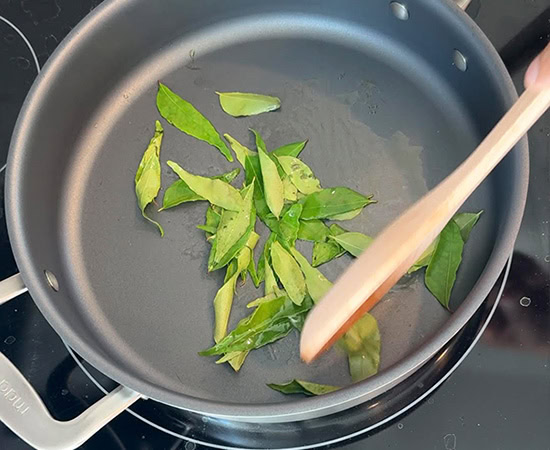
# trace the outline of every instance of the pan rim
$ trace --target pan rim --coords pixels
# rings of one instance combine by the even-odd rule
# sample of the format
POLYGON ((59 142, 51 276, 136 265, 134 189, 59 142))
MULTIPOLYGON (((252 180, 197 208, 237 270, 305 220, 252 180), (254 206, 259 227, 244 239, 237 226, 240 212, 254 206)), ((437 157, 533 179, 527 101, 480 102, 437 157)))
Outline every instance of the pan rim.
MULTIPOLYGON (((25 101, 17 121, 12 138, 8 155, 5 204, 9 237, 16 261, 26 285, 39 309, 61 338, 96 368, 114 380, 148 397, 169 405, 202 414, 226 419, 259 422, 273 421, 282 422, 318 417, 342 410, 363 402, 390 388, 412 373, 432 356, 461 329, 475 312, 491 289, 504 267, 520 227, 527 196, 528 174, 528 148, 526 136, 521 140, 511 154, 514 158, 514 172, 518 180, 511 197, 511 203, 515 205, 501 231, 502 239, 495 247, 486 266, 476 283, 459 308, 454 312, 451 320, 413 353, 371 379, 324 396, 267 405, 224 403, 203 399, 172 391, 145 381, 118 368, 111 358, 103 354, 79 336, 57 309, 42 281, 41 273, 34 267, 23 227, 23 216, 17 206, 20 202, 18 184, 23 182, 22 171, 22 157, 25 151, 26 134, 30 124, 39 117, 41 108, 36 106, 43 102, 50 82, 63 67, 65 59, 78 49, 78 41, 85 40, 93 33, 98 24, 112 14, 117 15, 136 0, 115 1, 111 0, 102 4, 79 23, 53 54, 35 81, 25 101)), ((503 99, 510 105, 517 99, 517 93, 500 57, 488 39, 473 21, 450 0, 442 0, 431 7, 440 8, 450 21, 469 28, 494 68, 494 77, 503 99)))

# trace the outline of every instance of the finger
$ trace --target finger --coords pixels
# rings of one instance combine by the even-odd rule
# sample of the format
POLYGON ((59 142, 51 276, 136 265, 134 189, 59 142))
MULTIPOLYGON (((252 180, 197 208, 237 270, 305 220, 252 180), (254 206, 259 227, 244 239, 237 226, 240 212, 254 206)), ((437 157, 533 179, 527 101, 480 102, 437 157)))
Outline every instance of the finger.
POLYGON ((550 43, 531 63, 525 75, 524 84, 526 88, 536 88, 541 89, 550 88, 550 43))

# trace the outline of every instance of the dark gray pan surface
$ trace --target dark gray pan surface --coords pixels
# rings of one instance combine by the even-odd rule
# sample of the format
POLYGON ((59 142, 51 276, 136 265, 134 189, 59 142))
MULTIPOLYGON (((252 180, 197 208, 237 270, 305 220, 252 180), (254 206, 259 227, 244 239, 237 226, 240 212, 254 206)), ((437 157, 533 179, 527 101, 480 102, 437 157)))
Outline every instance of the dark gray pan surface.
MULTIPOLYGON (((213 316, 212 300, 224 274, 206 274, 208 246, 196 225, 204 221, 205 204, 188 205, 157 215, 167 231, 164 238, 138 214, 133 189, 133 175, 158 117, 155 106, 156 80, 161 80, 201 110, 219 129, 250 145, 249 126, 261 131, 270 149, 297 139, 311 139, 302 156, 325 186, 344 185, 375 196, 379 203, 368 207, 361 217, 343 226, 372 235, 451 171, 466 157, 512 101, 514 92, 501 62, 477 29, 447 2, 410 1, 411 19, 402 22, 393 17, 386 2, 253 1, 155 2, 133 0, 105 4, 86 20, 50 61, 27 101, 12 144, 7 186, 10 233, 19 266, 39 307, 61 336, 90 362, 116 380, 158 400, 204 413, 272 420, 317 416, 372 397, 411 373, 449 339, 475 311, 495 281, 511 249, 523 210, 527 176, 526 144, 522 144, 473 195, 463 210, 486 210, 470 240, 452 299, 453 310, 462 307, 451 318, 425 289, 420 275, 404 279, 373 311, 382 329, 382 374, 358 386, 320 398, 276 404, 290 400, 264 387, 266 382, 281 382, 296 377, 339 386, 350 383, 345 358, 334 349, 309 368, 299 361, 297 335, 252 353, 239 374, 196 353, 211 344, 213 316), (279 95, 283 105, 280 111, 247 119, 233 119, 220 110, 214 90, 241 90, 279 95), (461 73, 451 62, 454 47, 467 54, 469 69, 461 73), (42 276, 46 268, 59 278, 61 292, 53 293, 42 276)), ((165 124, 166 132, 160 160, 174 159, 194 173, 208 174, 232 168, 217 151, 165 124)), ((245 315, 245 303, 261 294, 249 284, 238 290, 231 324, 245 315)), ((350 261, 344 258, 321 268, 333 281, 350 261)), ((167 167, 163 172, 163 187, 175 179, 167 167)))

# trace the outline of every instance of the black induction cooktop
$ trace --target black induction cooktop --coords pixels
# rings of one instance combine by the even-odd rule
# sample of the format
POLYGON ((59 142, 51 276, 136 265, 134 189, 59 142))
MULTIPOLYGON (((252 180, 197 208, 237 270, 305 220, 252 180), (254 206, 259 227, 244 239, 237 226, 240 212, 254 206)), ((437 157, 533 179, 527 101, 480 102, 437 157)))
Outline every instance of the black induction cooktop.
MULTIPOLYGON (((481 338, 468 354, 469 347, 490 316, 500 289, 498 284, 467 336, 453 348, 456 355, 447 364, 456 364, 468 353, 460 365, 445 382, 439 383, 426 377, 430 390, 417 380, 416 389, 424 389, 425 395, 414 395, 415 405, 407 401, 407 391, 402 392, 395 410, 403 413, 388 415, 384 423, 349 440, 324 447, 352 449, 550 449, 550 114, 546 114, 533 128, 529 135, 531 165, 530 188, 525 216, 501 299, 481 338)), ((104 395, 96 381, 111 390, 114 385, 84 363, 67 348, 38 311, 27 293, 0 308, 0 349, 23 373, 36 389, 55 418, 61 420, 72 419, 104 395)), ((39 70, 62 39, 82 18, 99 4, 101 0, 0 0, 0 195, 3 199, 4 165, 13 127, 24 98, 39 70)), ((468 10, 496 47, 513 77, 518 90, 522 90, 522 78, 529 61, 550 39, 550 0, 474 0, 468 10)), ((193 438, 193 425, 169 414, 154 402, 141 402, 135 416, 124 412, 82 446, 86 449, 201 449, 207 447, 182 437, 193 438)), ((18 272, 9 245, 2 205, 0 209, 0 280, 18 272)), ((0 449, 28 449, 27 445, 5 427, 0 424, 0 449)))

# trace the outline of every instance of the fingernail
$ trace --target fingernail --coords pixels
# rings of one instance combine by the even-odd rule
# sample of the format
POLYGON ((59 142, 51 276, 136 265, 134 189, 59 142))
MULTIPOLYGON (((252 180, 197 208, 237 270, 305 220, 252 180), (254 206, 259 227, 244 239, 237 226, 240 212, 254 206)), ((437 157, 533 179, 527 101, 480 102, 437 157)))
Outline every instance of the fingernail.
POLYGON ((531 63, 525 75, 524 82, 525 88, 528 88, 533 85, 536 81, 539 73, 540 67, 540 56, 539 56, 531 63))

